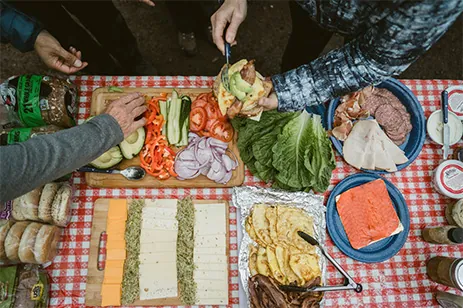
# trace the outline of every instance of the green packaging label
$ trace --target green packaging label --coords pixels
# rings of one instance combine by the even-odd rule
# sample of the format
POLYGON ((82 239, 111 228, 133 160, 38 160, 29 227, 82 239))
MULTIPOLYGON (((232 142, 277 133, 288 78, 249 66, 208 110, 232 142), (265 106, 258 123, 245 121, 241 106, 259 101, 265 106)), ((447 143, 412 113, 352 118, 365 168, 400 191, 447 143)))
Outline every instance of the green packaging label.
POLYGON ((10 144, 27 141, 31 136, 32 132, 32 128, 15 128, 17 129, 13 129, 9 132, 8 133, 7 142, 8 146, 10 144))
POLYGON ((36 75, 24 75, 19 77, 17 90, 18 106, 18 114, 20 119, 24 126, 33 127, 42 126, 46 124, 42 118, 40 104, 40 91, 42 76, 36 75))

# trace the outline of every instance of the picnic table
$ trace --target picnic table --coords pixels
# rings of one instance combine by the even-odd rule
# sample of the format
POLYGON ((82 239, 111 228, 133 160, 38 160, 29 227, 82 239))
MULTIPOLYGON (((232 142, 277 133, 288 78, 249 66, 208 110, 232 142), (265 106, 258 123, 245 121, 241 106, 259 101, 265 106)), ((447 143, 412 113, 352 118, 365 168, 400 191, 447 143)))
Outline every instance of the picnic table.
MULTIPOLYGON (((432 172, 438 165, 442 158, 441 146, 434 144, 427 138, 420 155, 412 164, 400 172, 383 175, 399 189, 405 198, 410 212, 410 232, 406 243, 397 255, 382 263, 367 264, 356 261, 346 256, 336 248, 328 235, 325 245, 328 251, 365 289, 359 294, 352 291, 325 293, 325 307, 438 307, 433 295, 433 291, 449 289, 444 286, 431 282, 426 275, 426 260, 437 255, 463 258, 463 250, 461 246, 442 246, 426 243, 421 238, 421 229, 428 225, 446 225, 444 213, 445 206, 453 201, 437 193, 431 186, 432 172)), ((71 223, 65 230, 59 254, 48 268, 51 279, 51 296, 50 307, 85 307, 85 295, 94 202, 99 198, 182 198, 189 195, 194 199, 220 199, 231 200, 231 189, 214 188, 188 189, 165 188, 155 189, 98 189, 87 186, 82 174, 75 173, 72 180, 75 191, 71 223)), ((213 82, 213 77, 125 77, 97 76, 77 76, 70 78, 78 85, 80 92, 78 120, 79 125, 89 116, 92 92, 97 88, 112 85, 123 87, 151 87, 210 88, 213 82)), ((230 243, 229 308, 247 307, 247 302, 239 281, 237 266, 240 233, 238 213, 235 208, 230 206, 230 243)), ((422 105, 426 117, 439 108, 441 91, 452 85, 462 85, 463 81, 449 80, 400 80, 412 90, 422 105)), ((329 190, 325 195, 325 201, 334 186, 346 177, 359 171, 346 164, 337 153, 337 166, 333 174, 329 190)), ((341 277, 332 266, 328 265, 327 284, 343 283, 341 277)), ((244 185, 266 186, 247 170, 244 185)), ((453 288, 452 292, 463 295, 453 288)))

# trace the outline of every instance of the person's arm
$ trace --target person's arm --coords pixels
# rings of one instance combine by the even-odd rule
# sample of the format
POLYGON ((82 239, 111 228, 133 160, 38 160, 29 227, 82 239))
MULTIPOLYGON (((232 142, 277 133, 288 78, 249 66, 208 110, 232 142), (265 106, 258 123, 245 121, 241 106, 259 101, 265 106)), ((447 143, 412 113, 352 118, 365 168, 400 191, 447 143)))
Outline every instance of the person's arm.
POLYGON ((14 47, 22 52, 25 52, 33 50, 36 39, 39 34, 44 28, 35 20, 15 9, 2 1, 0 4, 0 30, 2 43, 11 43, 14 47))
POLYGON ((272 98, 261 101, 261 105, 270 109, 278 107, 280 111, 302 110, 307 106, 321 104, 329 100, 360 89, 372 84, 377 84, 390 77, 399 74, 407 69, 410 64, 423 54, 440 38, 463 11, 463 0, 448 0, 444 1, 426 0, 405 2, 387 17, 380 21, 363 35, 350 42, 342 47, 314 60, 311 63, 282 74, 273 76, 272 79, 276 95, 272 98))
POLYGON ((145 119, 135 120, 148 109, 140 93, 132 93, 121 98, 110 104, 105 114, 97 116, 84 124, 48 135, 43 135, 32 138, 26 142, 0 147, 0 203, 10 200, 26 193, 39 186, 57 179, 92 161, 112 147, 120 143, 126 137, 145 124, 145 119))

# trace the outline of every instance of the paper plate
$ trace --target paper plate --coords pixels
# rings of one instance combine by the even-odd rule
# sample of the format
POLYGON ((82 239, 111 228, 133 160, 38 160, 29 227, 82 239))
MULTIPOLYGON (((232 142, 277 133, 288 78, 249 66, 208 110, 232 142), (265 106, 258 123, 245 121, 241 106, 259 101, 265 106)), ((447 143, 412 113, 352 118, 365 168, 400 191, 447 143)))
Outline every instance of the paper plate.
MULTIPOLYGON (((383 82, 376 87, 386 89, 393 93, 402 103, 410 114, 411 118, 411 123, 413 127, 406 140, 403 144, 399 146, 402 149, 409 160, 403 164, 397 165, 398 171, 402 170, 414 161, 421 152, 426 136, 426 121, 422 106, 409 88, 397 80, 392 78, 383 82)), ((333 129, 334 116, 337 105, 338 106, 340 99, 338 98, 330 102, 326 114, 327 129, 333 129)), ((331 136, 332 143, 341 156, 343 155, 342 149, 343 145, 343 142, 331 136)), ((378 174, 391 173, 387 171, 362 169, 362 171, 378 174)))
POLYGON ((372 263, 381 262, 389 259, 400 251, 407 239, 410 227, 410 219, 407 205, 402 195, 394 185, 380 176, 372 174, 359 173, 348 177, 342 181, 333 189, 327 202, 327 209, 326 216, 328 232, 332 240, 339 250, 353 259, 367 263, 372 263), (352 247, 348 239, 338 213, 335 200, 336 196, 349 189, 377 179, 382 179, 385 183, 394 207, 403 226, 404 230, 398 234, 384 239, 380 241, 358 250, 352 247))

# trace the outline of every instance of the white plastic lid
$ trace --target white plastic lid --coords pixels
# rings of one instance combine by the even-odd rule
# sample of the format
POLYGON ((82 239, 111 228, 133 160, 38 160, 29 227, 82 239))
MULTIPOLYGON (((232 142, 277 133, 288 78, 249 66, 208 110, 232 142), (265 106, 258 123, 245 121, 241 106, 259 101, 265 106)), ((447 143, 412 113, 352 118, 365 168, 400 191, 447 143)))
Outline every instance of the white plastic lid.
POLYGON ((448 104, 449 110, 456 114, 463 122, 463 85, 459 85, 457 86, 451 86, 446 89, 448 93, 448 104))
POLYGON ((463 162, 456 160, 447 160, 442 163, 438 166, 434 172, 434 182, 440 192, 441 191, 445 195, 451 198, 458 199, 463 198, 463 162))

